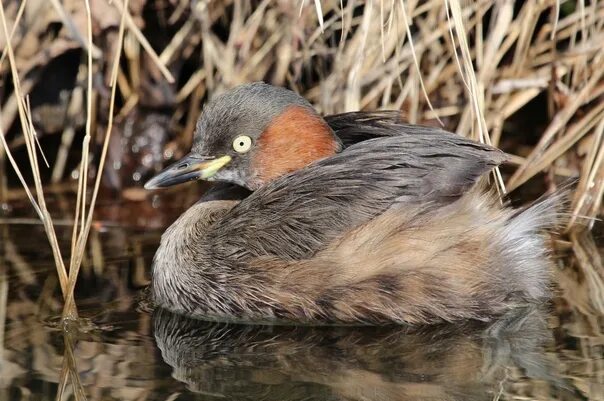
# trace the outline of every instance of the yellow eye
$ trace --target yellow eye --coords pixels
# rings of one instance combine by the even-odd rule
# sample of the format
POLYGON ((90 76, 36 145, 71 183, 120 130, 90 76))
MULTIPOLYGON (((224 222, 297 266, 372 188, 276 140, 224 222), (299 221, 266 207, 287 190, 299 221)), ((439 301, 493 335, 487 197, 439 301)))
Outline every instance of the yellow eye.
POLYGON ((252 140, 249 136, 243 135, 236 137, 233 142, 233 148, 236 152, 241 153, 246 153, 250 149, 252 144, 252 140))

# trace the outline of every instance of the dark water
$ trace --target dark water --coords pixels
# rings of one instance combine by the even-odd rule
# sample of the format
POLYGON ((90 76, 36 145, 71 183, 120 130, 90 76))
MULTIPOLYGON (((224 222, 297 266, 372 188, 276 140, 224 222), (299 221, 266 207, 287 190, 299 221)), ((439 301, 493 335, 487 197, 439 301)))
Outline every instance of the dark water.
MULTIPOLYGON (((181 196, 176 199, 160 199, 120 205, 101 204, 98 211, 99 221, 92 233, 76 295, 81 319, 63 326, 58 319, 62 306, 53 262, 42 227, 35 222, 28 207, 16 208, 0 221, 0 269, 0 320, 3 345, 0 368, 0 400, 54 400, 63 388, 63 400, 440 400, 604 400, 604 319, 590 305, 585 278, 578 274, 576 283, 562 285, 565 292, 544 309, 520 309, 488 324, 470 323, 419 328, 389 327, 307 327, 240 325, 194 321, 162 311, 151 311, 144 299, 151 260, 163 227, 191 200, 181 196), (62 366, 68 367, 66 376, 61 376, 62 366), (170 213, 158 214, 169 205, 170 213)), ((68 249, 71 227, 66 223, 57 227, 63 249, 68 249)), ((560 259, 560 271, 572 268, 572 256, 560 259)), ((71 217, 66 213, 54 217, 60 224, 71 217)), ((59 196, 53 205, 62 205, 59 196)))

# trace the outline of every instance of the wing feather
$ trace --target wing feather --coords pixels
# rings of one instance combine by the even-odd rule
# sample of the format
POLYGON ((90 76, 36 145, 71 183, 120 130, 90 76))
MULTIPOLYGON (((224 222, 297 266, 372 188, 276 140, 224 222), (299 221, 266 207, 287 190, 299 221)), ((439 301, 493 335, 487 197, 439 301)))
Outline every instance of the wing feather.
POLYGON ((205 239, 214 251, 220 250, 224 256, 234 261, 263 256, 273 256, 289 260, 298 260, 311 257, 345 232, 377 216, 395 204, 410 205, 419 204, 437 207, 450 203, 470 189, 480 176, 506 159, 505 154, 496 149, 441 130, 425 127, 408 130, 408 126, 394 123, 376 125, 370 129, 390 131, 349 147, 339 154, 317 162, 303 169, 280 178, 257 190, 230 211, 214 227, 205 239))

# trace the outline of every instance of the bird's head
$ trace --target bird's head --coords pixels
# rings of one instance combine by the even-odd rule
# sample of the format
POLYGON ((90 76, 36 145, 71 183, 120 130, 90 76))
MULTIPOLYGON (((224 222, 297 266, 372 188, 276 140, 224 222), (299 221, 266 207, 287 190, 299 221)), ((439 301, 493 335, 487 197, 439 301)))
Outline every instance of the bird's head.
POLYGON ((333 155, 341 150, 341 143, 330 127, 305 99, 292 91, 259 82, 239 86, 216 97, 205 107, 196 127, 192 151, 182 159, 164 170, 145 184, 145 188, 150 189, 166 187, 188 181, 201 179, 211 181, 231 182, 253 190, 283 175, 302 168, 316 161, 333 155))

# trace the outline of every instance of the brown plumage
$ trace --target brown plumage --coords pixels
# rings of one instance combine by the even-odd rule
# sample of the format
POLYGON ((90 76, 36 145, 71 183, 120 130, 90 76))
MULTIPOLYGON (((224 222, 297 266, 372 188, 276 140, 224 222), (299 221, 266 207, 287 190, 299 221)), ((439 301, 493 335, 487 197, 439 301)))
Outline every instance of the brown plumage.
POLYGON ((554 224, 556 199, 547 200, 521 212, 503 206, 475 186, 477 180, 506 158, 499 150, 437 129, 403 124, 392 113, 356 113, 320 118, 303 98, 283 89, 258 83, 241 86, 210 102, 201 117, 192 154, 151 181, 147 187, 159 187, 198 178, 236 183, 255 191, 241 201, 214 194, 190 208, 165 232, 154 262, 152 288, 157 304, 177 312, 200 317, 254 320, 281 320, 316 323, 429 323, 467 319, 486 320, 519 305, 544 301, 548 296, 548 258, 542 230, 554 224), (300 151, 306 137, 310 151, 293 160, 290 166, 278 149, 290 145, 300 151), (284 118, 295 108, 298 118, 307 114, 309 134, 284 118), (267 153, 267 142, 281 144, 267 153))

